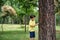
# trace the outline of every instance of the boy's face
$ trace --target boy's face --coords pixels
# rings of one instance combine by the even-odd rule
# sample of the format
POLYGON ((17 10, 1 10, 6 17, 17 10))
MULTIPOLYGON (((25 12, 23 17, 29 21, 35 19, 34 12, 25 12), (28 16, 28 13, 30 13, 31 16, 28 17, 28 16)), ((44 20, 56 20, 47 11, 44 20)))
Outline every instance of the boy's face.
POLYGON ((32 21, 35 20, 35 17, 31 18, 32 19, 32 21))

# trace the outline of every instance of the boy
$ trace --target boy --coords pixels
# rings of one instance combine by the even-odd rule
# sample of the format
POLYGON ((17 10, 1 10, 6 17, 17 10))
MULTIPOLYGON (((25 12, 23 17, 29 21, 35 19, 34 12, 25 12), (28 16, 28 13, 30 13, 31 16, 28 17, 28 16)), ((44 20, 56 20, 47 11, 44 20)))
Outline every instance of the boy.
POLYGON ((31 15, 30 17, 29 26, 30 36, 30 40, 35 40, 35 27, 37 24, 35 22, 35 15, 31 15))

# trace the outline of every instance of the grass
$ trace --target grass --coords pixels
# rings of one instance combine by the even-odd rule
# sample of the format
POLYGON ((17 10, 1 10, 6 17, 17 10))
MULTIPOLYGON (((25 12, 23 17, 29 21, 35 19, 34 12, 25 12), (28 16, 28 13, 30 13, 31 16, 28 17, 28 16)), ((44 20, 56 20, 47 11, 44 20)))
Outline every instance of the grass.
POLYGON ((56 40, 60 40, 60 26, 56 26, 56 32, 57 30, 56 36, 56 40))
POLYGON ((60 26, 56 26, 56 30, 60 30, 60 26))
MULTIPOLYGON (((4 26, 4 30, 3 34, 0 30, 0 40, 29 40, 29 32, 27 31, 26 33, 24 30, 20 30, 20 29, 24 29, 25 28, 20 25, 4 25, 5 27, 4 26), (8 31, 8 29, 9 29, 9 30, 8 31)), ((59 40, 60 40, 60 33, 56 33, 56 39, 59 40)), ((60 29, 60 26, 56 26, 56 30, 59 30, 60 30, 59 27, 60 29)), ((36 30, 36 39, 37 40, 38 39, 37 34, 38 36, 37 32, 36 30)), ((38 27, 36 27, 36 29, 37 31, 38 27)), ((28 28, 27 27, 27 29, 28 29, 28 28)))
POLYGON ((56 35, 56 40, 60 40, 60 34, 58 32, 56 35))
POLYGON ((29 40, 28 37, 28 32, 20 31, 6 31, 0 34, 0 40, 29 40))

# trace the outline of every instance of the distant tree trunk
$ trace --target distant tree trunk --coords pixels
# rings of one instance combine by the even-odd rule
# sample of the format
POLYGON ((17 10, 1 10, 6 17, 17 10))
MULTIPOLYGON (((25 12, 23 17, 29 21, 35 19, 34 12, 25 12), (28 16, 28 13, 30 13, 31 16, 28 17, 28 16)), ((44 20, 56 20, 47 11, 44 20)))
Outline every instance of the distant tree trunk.
POLYGON ((2 34, 4 30, 3 31, 3 26, 5 18, 2 18, 1 22, 2 22, 1 26, 2 30, 2 34))
POLYGON ((0 0, 0 12, 1 10, 1 6, 5 4, 4 3, 3 0, 0 0))
POLYGON ((26 14, 25 16, 25 33, 26 31, 26 14))
POLYGON ((39 0, 39 40, 56 40, 56 36, 55 23, 55 19, 54 6, 54 0, 39 0))
POLYGON ((26 9, 25 20, 25 33, 26 31, 26 27, 27 19, 26 21, 27 15, 26 16, 27 12, 27 7, 26 9))

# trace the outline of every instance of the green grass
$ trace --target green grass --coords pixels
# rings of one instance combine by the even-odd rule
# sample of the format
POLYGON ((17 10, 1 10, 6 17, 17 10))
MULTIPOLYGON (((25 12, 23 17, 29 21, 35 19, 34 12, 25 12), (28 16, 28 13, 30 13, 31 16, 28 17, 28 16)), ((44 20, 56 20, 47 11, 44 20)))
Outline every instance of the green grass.
MULTIPOLYGON (((20 30, 20 29, 24 29, 25 28, 20 25, 4 25, 4 30, 3 34, 0 30, 0 40, 29 40, 29 32, 27 31, 26 33, 24 30, 20 30), (16 27, 15 28, 15 26, 16 26, 16 27), (9 30, 8 31, 8 29, 9 29, 9 30), (12 30, 13 29, 15 30, 12 30), (19 29, 19 30, 18 31, 18 29, 19 29)), ((60 40, 60 33, 57 33, 56 35, 56 39, 59 40, 60 40)), ((60 30, 59 27, 60 29, 60 26, 56 26, 56 30, 59 30, 60 30)), ((38 39, 38 35, 37 31, 36 32, 36 40, 38 39)), ((36 30, 39 28, 37 27, 36 27, 36 30)), ((28 27, 27 28, 28 30, 28 27)))
POLYGON ((60 26, 56 26, 56 30, 60 30, 60 26))
POLYGON ((60 31, 60 26, 56 26, 56 31, 59 31, 57 34, 56 32, 56 40, 60 40, 60 31))
POLYGON ((56 36, 56 40, 60 40, 60 33, 57 33, 56 36))
MULTIPOLYGON (((0 40, 29 40, 29 32, 19 31, 7 31, 2 33, 1 31, 0 34, 0 40)), ((60 40, 60 34, 56 34, 56 39, 59 40, 60 40)), ((36 38, 37 40, 37 37, 36 38)))
POLYGON ((28 36, 29 33, 28 32, 20 31, 4 31, 6 32, 1 33, 3 32, 0 32, 0 40, 29 40, 29 34, 28 36))

